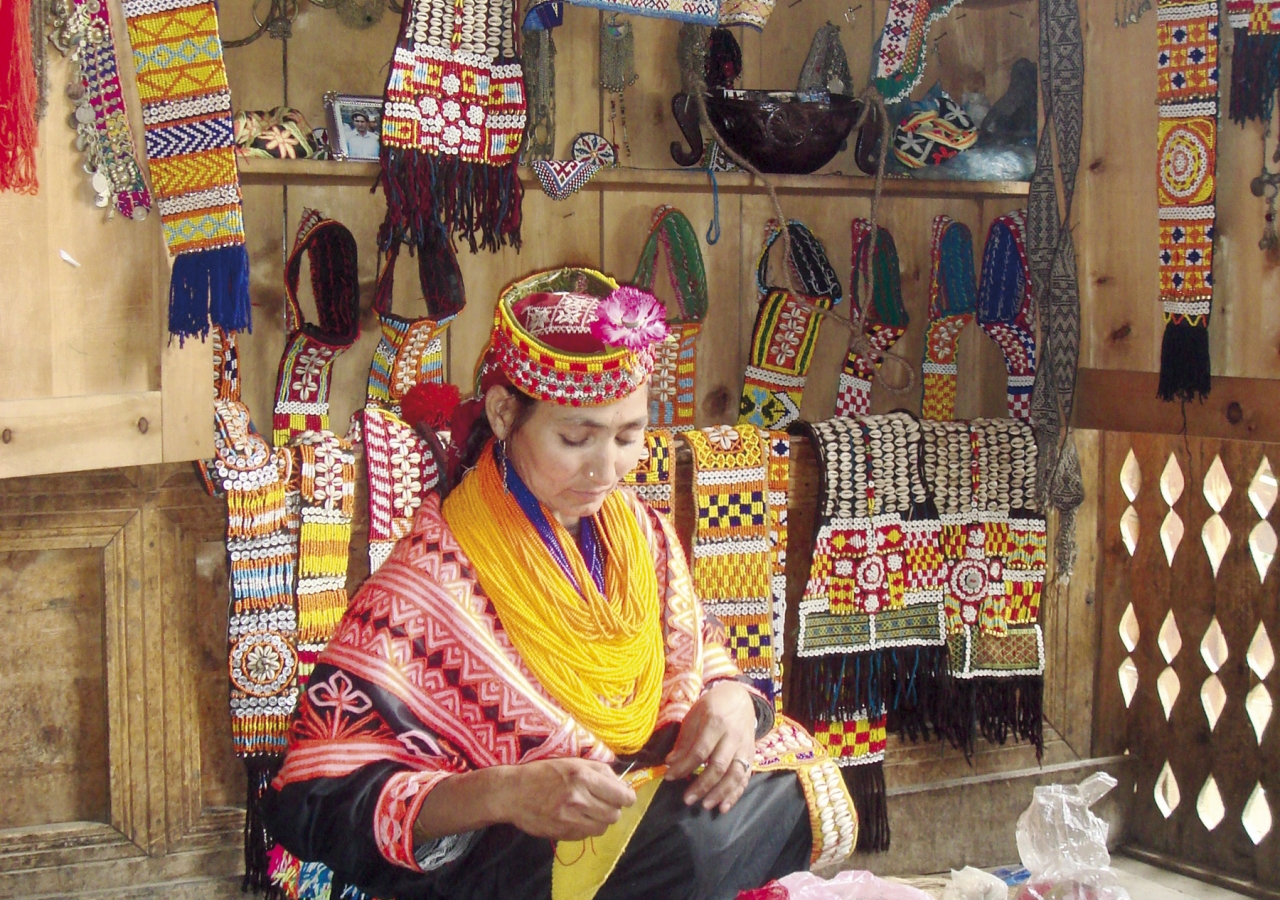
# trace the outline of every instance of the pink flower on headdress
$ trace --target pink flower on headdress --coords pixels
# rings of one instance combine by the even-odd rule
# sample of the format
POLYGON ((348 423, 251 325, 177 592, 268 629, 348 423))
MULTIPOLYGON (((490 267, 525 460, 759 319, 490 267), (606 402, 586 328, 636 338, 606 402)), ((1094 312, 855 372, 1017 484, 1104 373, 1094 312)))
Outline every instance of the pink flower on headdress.
POLYGON ((633 351, 646 350, 650 345, 668 338, 669 330, 665 321, 665 307, 654 295, 635 287, 624 286, 615 290, 598 304, 597 319, 592 326, 592 334, 608 346, 623 347, 633 351))

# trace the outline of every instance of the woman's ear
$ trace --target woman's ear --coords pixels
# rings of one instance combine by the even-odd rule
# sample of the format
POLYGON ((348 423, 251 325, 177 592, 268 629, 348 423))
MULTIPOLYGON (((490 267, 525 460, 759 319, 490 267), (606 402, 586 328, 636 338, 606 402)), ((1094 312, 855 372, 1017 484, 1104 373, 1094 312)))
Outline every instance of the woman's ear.
POLYGON ((485 410, 491 429, 498 440, 506 440, 510 436, 518 410, 518 404, 510 389, 500 385, 495 385, 486 392, 485 399, 485 410))

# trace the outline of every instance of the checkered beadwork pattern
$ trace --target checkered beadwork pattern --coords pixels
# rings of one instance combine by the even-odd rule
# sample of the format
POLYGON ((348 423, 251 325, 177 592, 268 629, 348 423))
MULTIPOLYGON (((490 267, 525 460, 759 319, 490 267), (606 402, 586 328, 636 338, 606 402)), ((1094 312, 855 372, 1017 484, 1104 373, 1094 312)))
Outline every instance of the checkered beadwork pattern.
POLYGON ((861 765, 883 762, 887 741, 887 714, 870 716, 866 710, 861 710, 847 717, 830 719, 816 719, 813 724, 814 740, 841 766, 861 765))
POLYGON ((693 450, 695 516, 692 571, 695 590, 709 614, 717 617, 725 627, 728 646, 739 669, 768 697, 775 700, 782 672, 778 627, 785 613, 786 497, 789 474, 789 442, 786 435, 741 425, 694 429, 681 435, 693 450))
MULTIPOLYGON (((820 326, 820 316, 799 304, 793 295, 784 290, 773 290, 761 302, 754 326, 750 358, 745 374, 738 423, 772 429, 783 429, 799 419, 801 402, 820 326)), ((822 308, 829 308, 830 298, 820 297, 810 301, 822 308)))
POLYGON ((1031 396, 1036 370, 1036 322, 1031 278, 1025 243, 1026 210, 1017 210, 994 219, 990 227, 983 256, 982 274, 977 297, 977 316, 980 326, 999 346, 1004 356, 1007 374, 1008 409, 1011 417, 1030 421, 1031 417, 1031 396))
POLYGON ((300 689, 305 689, 317 656, 327 644, 347 608, 346 579, 351 538, 356 477, 354 454, 349 441, 325 431, 309 431, 299 435, 292 441, 300 471, 300 526, 297 564, 298 680, 300 689))
POLYGON ((672 457, 673 433, 665 429, 650 428, 645 431, 645 454, 636 467, 622 479, 622 484, 628 487, 657 511, 665 515, 671 515, 674 490, 674 467, 672 457))
MULTIPOLYGON (((893 238, 886 229, 880 228, 872 260, 870 221, 856 217, 851 224, 852 247, 851 292, 854 305, 864 313, 864 335, 873 349, 885 353, 904 335, 910 320, 902 303, 899 263, 893 238), (874 283, 872 296, 866 299, 861 296, 866 284, 874 283)), ((836 415, 847 417, 869 415, 871 411, 871 385, 879 366, 860 354, 856 349, 850 348, 840 376, 836 404, 836 415)))
POLYGON ((152 182, 162 217, 165 241, 172 256, 244 244, 240 189, 234 151, 230 94, 227 83, 215 3, 184 0, 126 0, 123 4, 135 64, 137 85, 142 107, 152 182))
POLYGON ((1217 3, 1162 0, 1157 5, 1157 100, 1159 107, 1157 178, 1159 211, 1160 295, 1166 325, 1181 324, 1207 329, 1213 292, 1212 260, 1215 231, 1217 123, 1219 88, 1219 20, 1217 3))

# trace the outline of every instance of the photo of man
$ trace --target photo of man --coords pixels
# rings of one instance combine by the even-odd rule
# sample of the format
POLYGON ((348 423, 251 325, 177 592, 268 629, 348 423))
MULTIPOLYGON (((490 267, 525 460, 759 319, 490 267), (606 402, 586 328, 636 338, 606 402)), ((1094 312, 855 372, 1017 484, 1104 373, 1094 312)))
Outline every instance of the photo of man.
POLYGON ((379 158, 380 136, 374 128, 374 117, 364 110, 357 110, 351 113, 349 129, 345 129, 344 148, 347 158, 372 160, 379 158))

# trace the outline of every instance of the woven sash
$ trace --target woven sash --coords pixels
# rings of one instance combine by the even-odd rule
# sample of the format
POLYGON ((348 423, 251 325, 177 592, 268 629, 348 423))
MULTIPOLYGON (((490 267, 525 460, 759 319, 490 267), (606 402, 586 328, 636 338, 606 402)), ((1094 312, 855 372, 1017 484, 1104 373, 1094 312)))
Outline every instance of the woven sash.
POLYGON ((1035 315, 1032 286, 1024 239, 1026 211, 1018 210, 994 219, 990 227, 983 255, 982 275, 977 298, 977 316, 980 326, 999 346, 1004 356, 1007 375, 1008 410, 1010 417, 1027 420, 1031 419, 1031 397, 1036 369, 1035 315))
MULTIPOLYGON (((851 224, 852 251, 851 295, 856 306, 865 312, 864 333, 873 347, 886 353, 906 331, 910 319, 902 303, 900 267, 894 239, 886 229, 880 227, 873 260, 868 264, 871 247, 870 222, 857 217, 851 224), (864 310, 864 300, 858 295, 863 283, 861 275, 870 264, 872 270, 874 289, 869 307, 864 310)), ((835 412, 839 416, 870 415, 871 385, 877 366, 851 348, 840 376, 835 412)))
POLYGON ((346 227, 314 210, 305 210, 285 272, 285 308, 286 348, 279 367, 273 421, 273 439, 276 446, 284 446, 300 432, 329 430, 328 406, 333 360, 353 344, 359 333, 359 291, 355 240, 346 227), (297 298, 302 255, 305 250, 309 262, 318 320, 315 325, 306 322, 297 298))
POLYGON ((710 614, 716 616, 725 627, 727 644, 737 666, 764 694, 776 702, 781 683, 781 624, 785 616, 786 501, 789 476, 789 440, 785 434, 764 432, 748 425, 714 427, 686 432, 683 437, 693 449, 695 517, 692 572, 695 591, 710 614))
POLYGON ((972 239, 968 227, 944 215, 938 215, 934 220, 932 233, 929 308, 930 321, 926 336, 923 372, 922 418, 937 420, 953 419, 957 389, 957 343, 960 333, 974 320, 976 299, 972 239))
POLYGON ((874 49, 875 64, 874 83, 888 105, 897 103, 908 98, 923 77, 927 55, 929 30, 934 22, 945 17, 961 0, 890 0, 883 29, 874 49))
MULTIPOLYGON (((820 316, 799 302, 788 290, 769 286, 769 252, 781 235, 779 223, 770 222, 757 264, 757 287, 762 300, 754 325, 749 363, 745 373, 738 422, 771 429, 783 429, 799 419, 801 402, 820 326, 820 316)), ((843 296, 840 283, 820 241, 800 222, 793 220, 788 223, 791 254, 785 262, 811 304, 824 309, 839 303, 843 296)))
POLYGON ((670 430, 649 428, 645 434, 645 454, 635 468, 622 479, 622 483, 643 499, 655 510, 665 515, 671 515, 674 490, 673 434, 670 430))
POLYGON ((651 228, 631 283, 648 291, 653 292, 659 253, 665 251, 667 272, 680 312, 679 318, 667 319, 672 336, 654 348, 655 364, 649 383, 650 425, 680 432, 695 427, 696 403, 696 344, 708 306, 708 286, 698 237, 685 215, 675 208, 663 205, 654 211, 651 228))

